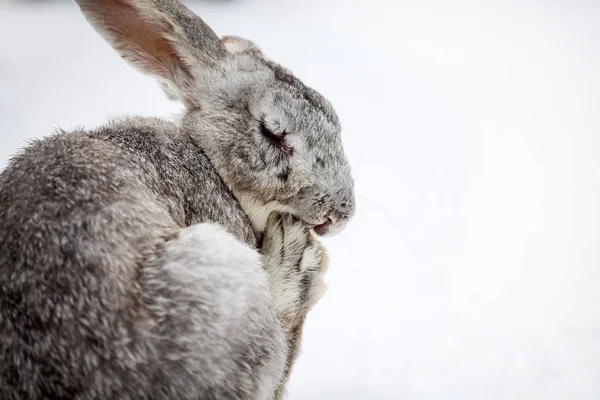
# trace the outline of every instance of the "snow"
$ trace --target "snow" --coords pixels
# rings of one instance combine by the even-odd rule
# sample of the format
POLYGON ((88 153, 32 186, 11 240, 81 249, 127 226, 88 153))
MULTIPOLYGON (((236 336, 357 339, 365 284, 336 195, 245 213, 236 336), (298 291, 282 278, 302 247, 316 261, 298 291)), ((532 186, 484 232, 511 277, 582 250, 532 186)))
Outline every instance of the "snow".
MULTIPOLYGON (((302 356, 295 367, 289 389, 290 399, 489 399, 591 400, 600 398, 600 113, 600 50, 600 2, 562 0, 540 5, 533 1, 470 2, 363 0, 246 0, 206 1, 187 3, 220 34, 234 34, 255 40, 269 56, 289 67, 307 83, 324 93, 335 105, 344 124, 344 139, 356 180, 358 213, 345 232, 326 241, 331 257, 328 293, 307 319, 302 356)), ((122 114, 173 116, 181 107, 166 99, 156 83, 128 67, 88 25, 72 2, 27 3, 3 2, 0 13, 0 169, 27 140, 49 134, 56 127, 95 126, 122 114)))

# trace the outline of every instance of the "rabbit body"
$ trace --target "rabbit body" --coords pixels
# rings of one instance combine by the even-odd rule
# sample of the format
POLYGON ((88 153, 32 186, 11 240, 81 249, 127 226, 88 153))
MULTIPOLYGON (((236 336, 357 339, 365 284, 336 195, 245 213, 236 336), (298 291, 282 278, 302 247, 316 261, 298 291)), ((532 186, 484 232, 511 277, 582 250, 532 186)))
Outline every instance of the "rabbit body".
POLYGON ((341 230, 354 212, 353 184, 341 144, 337 117, 327 101, 279 66, 267 60, 251 42, 232 37, 221 40, 196 16, 175 0, 77 0, 83 12, 95 28, 135 67, 158 78, 168 94, 181 100, 188 108, 180 124, 149 118, 127 118, 90 131, 62 132, 35 142, 14 158, 0 177, 0 399, 281 399, 299 347, 305 315, 321 296, 327 257, 314 235, 341 230))
POLYGON ((248 219, 205 156, 184 135, 174 136, 175 127, 163 121, 133 119, 91 132, 64 133, 36 143, 15 159, 0 177, 0 305, 0 399, 67 398, 89 399, 164 398, 190 399, 269 398, 259 391, 272 391, 281 373, 284 357, 284 337, 273 310, 266 276, 255 250, 256 238, 248 219), (216 223, 228 227, 229 233, 218 226, 202 222, 216 223))

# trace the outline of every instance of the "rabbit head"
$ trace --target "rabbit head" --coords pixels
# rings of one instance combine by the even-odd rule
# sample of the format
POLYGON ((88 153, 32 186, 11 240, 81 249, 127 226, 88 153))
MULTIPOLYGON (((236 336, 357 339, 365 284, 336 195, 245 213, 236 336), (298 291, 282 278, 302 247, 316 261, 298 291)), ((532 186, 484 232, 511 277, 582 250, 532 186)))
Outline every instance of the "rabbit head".
POLYGON ((283 67, 267 59, 252 42, 236 37, 219 38, 202 20, 176 0, 76 0, 88 20, 101 35, 134 67, 158 79, 169 97, 180 100, 187 108, 181 123, 181 131, 193 138, 207 155, 227 185, 237 197, 257 229, 262 230, 268 214, 274 210, 286 211, 296 216, 321 235, 341 230, 354 212, 353 182, 341 141, 339 120, 330 103, 317 92, 306 86, 283 67))

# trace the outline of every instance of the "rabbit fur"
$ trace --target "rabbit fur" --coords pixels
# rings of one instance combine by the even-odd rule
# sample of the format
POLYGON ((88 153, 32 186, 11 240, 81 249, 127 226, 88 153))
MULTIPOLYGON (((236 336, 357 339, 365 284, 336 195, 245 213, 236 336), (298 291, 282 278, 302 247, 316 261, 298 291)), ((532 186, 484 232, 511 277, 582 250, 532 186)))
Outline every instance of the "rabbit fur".
POLYGON ((186 112, 179 123, 150 118, 126 118, 92 130, 61 131, 33 143, 12 159, 0 179, 0 399, 281 399, 299 346, 305 315, 322 294, 327 258, 315 235, 340 232, 354 213, 353 183, 341 141, 339 119, 328 101, 264 55, 253 43, 237 37, 220 38, 198 17, 176 0, 75 0, 94 28, 134 67, 158 79, 167 94, 185 104, 186 112))

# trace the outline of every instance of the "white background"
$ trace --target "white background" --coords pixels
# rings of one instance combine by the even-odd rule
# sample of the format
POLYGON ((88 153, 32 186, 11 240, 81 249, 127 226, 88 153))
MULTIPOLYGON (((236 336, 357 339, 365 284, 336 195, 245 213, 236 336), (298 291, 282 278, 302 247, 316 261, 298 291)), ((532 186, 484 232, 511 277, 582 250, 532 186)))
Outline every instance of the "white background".
MULTIPOLYGON (((219 35, 236 34, 256 41, 266 54, 285 65, 332 100, 344 124, 344 139, 356 180, 358 214, 345 232, 327 241, 332 260, 328 293, 308 318, 302 354, 289 387, 290 399, 498 399, 589 400, 600 398, 600 76, 600 1, 453 2, 364 0, 231 0, 190 3, 219 35)), ((0 169, 30 139, 50 134, 54 127, 95 126, 124 113, 172 117, 181 107, 165 98, 155 82, 131 69, 98 37, 70 1, 38 5, 0 4, 0 169)))

